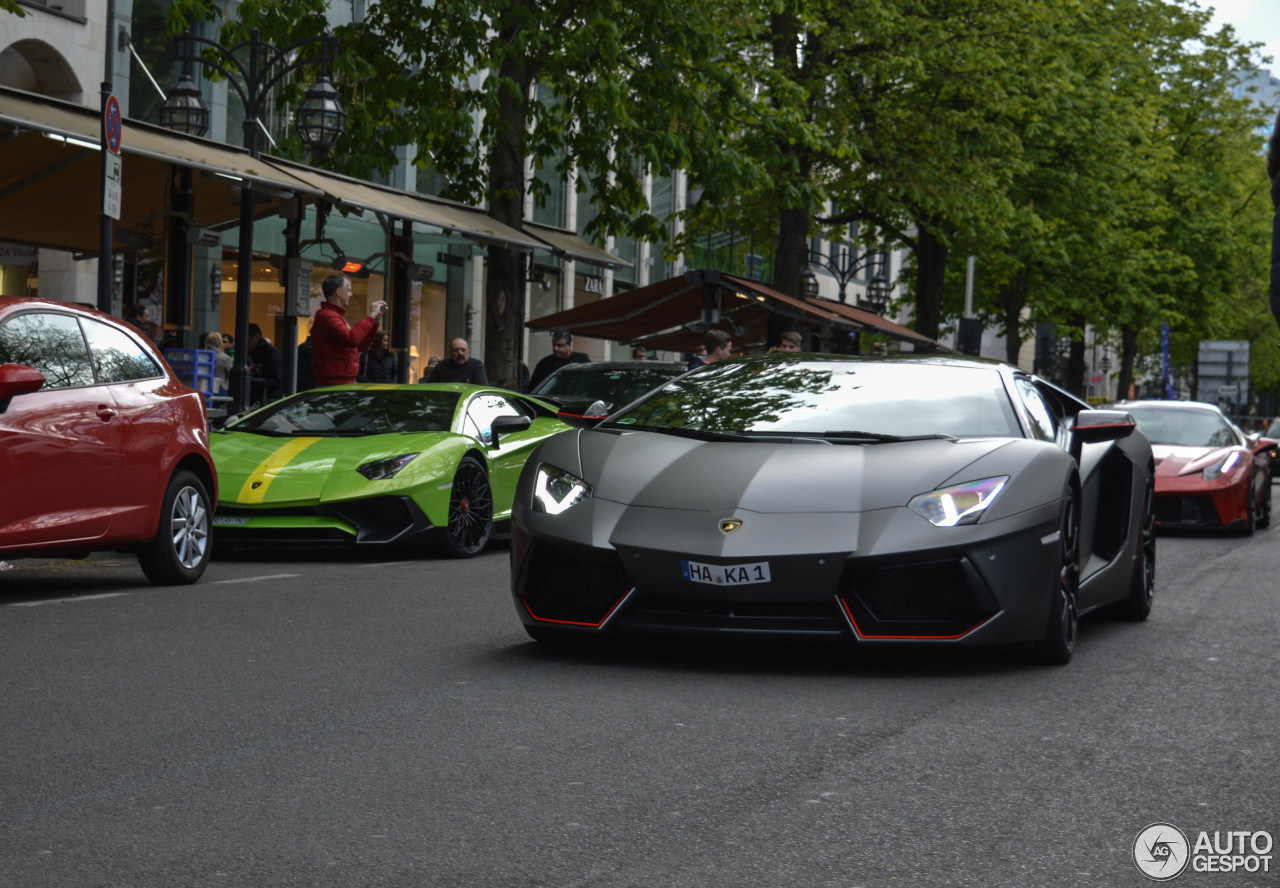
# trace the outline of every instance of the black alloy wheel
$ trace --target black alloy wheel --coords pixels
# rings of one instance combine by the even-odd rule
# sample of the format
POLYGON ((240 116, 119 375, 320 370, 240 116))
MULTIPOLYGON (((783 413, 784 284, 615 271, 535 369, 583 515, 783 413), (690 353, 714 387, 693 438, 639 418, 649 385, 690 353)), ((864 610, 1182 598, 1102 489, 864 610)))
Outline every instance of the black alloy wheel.
POLYGON ((1144 495, 1139 527, 1139 543, 1128 597, 1119 606, 1120 614, 1128 619, 1140 621, 1147 619, 1151 610, 1155 588, 1156 536, 1154 514, 1154 484, 1152 467, 1149 472, 1144 495))
POLYGON ((1246 489, 1247 493, 1246 500, 1247 504, 1246 511, 1246 524, 1238 529, 1238 533, 1243 536, 1251 536, 1255 531, 1257 524, 1257 516, 1256 512, 1257 508, 1253 491, 1253 478, 1251 471, 1246 481, 1246 489))
POLYGON ((456 557, 471 557, 482 551, 493 533, 493 499, 491 489, 484 466, 472 456, 462 458, 454 479, 450 499, 447 529, 445 540, 451 554, 456 557))
POLYGON ((1058 576, 1051 597, 1048 619, 1044 636, 1035 646, 1035 656, 1042 664, 1061 665, 1070 661, 1075 648, 1078 626, 1079 555, 1079 530, 1078 495, 1074 484, 1070 482, 1064 492, 1060 514, 1058 576))

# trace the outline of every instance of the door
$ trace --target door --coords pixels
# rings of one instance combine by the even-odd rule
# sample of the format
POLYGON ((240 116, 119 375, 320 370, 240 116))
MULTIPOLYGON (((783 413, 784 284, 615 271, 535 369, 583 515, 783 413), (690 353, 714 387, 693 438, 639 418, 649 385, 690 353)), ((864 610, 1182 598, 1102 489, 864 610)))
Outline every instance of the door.
POLYGON ((0 362, 31 366, 45 375, 41 390, 12 398, 0 418, 0 464, 4 491, 0 498, 0 548, 98 539, 107 532, 119 485, 125 424, 110 392, 96 380, 84 336, 75 315, 51 311, 29 311, 9 316, 0 325, 0 362))

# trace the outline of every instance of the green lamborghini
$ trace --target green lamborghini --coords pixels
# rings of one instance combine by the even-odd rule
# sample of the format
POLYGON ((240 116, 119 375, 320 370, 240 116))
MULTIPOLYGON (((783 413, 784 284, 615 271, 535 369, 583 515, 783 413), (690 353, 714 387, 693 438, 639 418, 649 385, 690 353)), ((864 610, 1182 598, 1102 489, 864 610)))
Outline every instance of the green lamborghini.
POLYGON ((462 384, 337 386, 301 392, 236 419, 211 435, 211 451, 218 474, 220 498, 212 526, 220 548, 264 544, 288 546, 345 544, 407 546, 440 542, 455 556, 468 557, 482 551, 498 524, 510 520, 514 489, 526 458, 543 439, 570 428, 557 419, 554 406, 505 390, 462 384))

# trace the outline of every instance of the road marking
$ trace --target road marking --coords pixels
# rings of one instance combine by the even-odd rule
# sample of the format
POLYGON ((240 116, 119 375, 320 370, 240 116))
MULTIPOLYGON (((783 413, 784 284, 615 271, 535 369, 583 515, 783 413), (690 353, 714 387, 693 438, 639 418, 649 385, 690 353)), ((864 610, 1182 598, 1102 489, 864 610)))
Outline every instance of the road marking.
POLYGON ((266 575, 262 576, 214 581, 211 584, 234 584, 297 577, 302 575, 290 573, 291 574, 266 575))
POLYGON ((130 593, 119 592, 115 593, 105 593, 90 595, 76 596, 65 598, 25 602, 15 602, 10 606, 17 606, 28 607, 84 601, 117 597, 123 596, 130 593))

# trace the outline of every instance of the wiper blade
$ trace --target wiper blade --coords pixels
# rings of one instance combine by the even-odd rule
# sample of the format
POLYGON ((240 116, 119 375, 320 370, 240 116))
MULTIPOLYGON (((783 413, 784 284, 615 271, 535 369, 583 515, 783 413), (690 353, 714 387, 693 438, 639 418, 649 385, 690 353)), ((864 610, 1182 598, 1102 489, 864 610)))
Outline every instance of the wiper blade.
POLYGON ((708 441, 745 441, 754 440, 750 436, 734 433, 684 427, 642 426, 619 426, 615 424, 610 424, 610 428, 620 428, 624 430, 641 430, 675 435, 708 441))
POLYGON ((927 434, 907 436, 902 436, 871 432, 846 430, 823 431, 818 437, 848 440, 862 440, 877 443, 894 443, 911 441, 939 439, 953 441, 959 440, 953 436, 944 434, 927 434))

